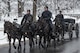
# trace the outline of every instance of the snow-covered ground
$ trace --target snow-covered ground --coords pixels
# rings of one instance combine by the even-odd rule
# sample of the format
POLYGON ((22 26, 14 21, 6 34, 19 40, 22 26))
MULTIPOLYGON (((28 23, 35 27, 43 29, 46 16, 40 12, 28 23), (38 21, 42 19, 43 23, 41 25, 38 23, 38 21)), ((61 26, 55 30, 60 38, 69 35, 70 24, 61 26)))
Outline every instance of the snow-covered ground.
MULTIPOLYGON (((5 17, 1 20, 3 21, 0 21, 0 45, 7 44, 8 44, 7 34, 4 34, 4 20, 7 20, 13 22, 14 19, 15 18, 17 17, 15 15, 14 18, 10 18, 12 17, 5 17)), ((77 23, 80 23, 80 19, 76 19, 75 17, 65 16, 64 17, 66 18, 70 18, 75 19, 77 23)), ((22 19, 22 17, 18 18, 16 19, 18 19, 17 23, 20 24, 22 19)), ((53 20, 55 16, 53 14, 53 20)), ((38 17, 37 18, 38 20, 38 17)))

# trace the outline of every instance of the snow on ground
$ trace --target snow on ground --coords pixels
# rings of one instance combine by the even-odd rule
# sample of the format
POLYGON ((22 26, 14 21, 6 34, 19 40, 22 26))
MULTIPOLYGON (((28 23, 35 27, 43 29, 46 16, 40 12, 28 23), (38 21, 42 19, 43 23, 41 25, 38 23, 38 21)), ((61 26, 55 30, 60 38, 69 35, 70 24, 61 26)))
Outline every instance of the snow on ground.
POLYGON ((0 31, 0 45, 7 44, 8 42, 7 38, 7 34, 4 35, 3 31, 0 31))
POLYGON ((4 26, 3 27, 4 22, 0 21, 0 28, 1 30, 4 26))
MULTIPOLYGON (((15 15, 13 19, 12 17, 9 17, 5 16, 2 20, 1 22, 0 20, 0 45, 7 44, 8 44, 7 34, 4 35, 3 29, 4 31, 4 25, 3 27, 4 23, 3 20, 7 20, 13 22, 14 18, 15 18, 16 18, 19 19, 17 21, 18 24, 20 24, 22 19, 22 17, 18 18, 16 17, 15 15)), ((78 24, 79 22, 80 24, 80 19, 76 19, 75 17, 65 16, 63 17, 68 18, 72 18, 76 20, 78 24)), ((55 15, 53 15, 53 21, 55 19, 55 15)), ((38 21, 38 16, 37 19, 38 21)), ((28 39, 27 38, 27 40, 28 40, 28 39)), ((12 42, 13 42, 13 41, 12 40, 12 42)), ((17 41, 16 40, 16 42, 17 42, 17 41)))

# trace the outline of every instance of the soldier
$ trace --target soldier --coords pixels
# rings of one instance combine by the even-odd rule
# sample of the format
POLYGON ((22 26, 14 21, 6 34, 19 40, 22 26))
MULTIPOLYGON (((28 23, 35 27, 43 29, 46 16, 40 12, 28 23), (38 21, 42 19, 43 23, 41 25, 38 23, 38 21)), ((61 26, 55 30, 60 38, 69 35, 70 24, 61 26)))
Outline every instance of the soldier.
POLYGON ((60 24, 61 22, 62 28, 64 25, 64 17, 61 10, 60 12, 59 10, 59 14, 55 16, 57 17, 55 18, 59 18, 60 24))
POLYGON ((61 10, 60 12, 59 10, 59 14, 55 16, 59 18, 62 23, 64 21, 64 17, 61 10))
POLYGON ((59 26, 59 23, 63 31, 63 37, 64 35, 65 26, 64 21, 64 17, 61 10, 60 12, 59 10, 59 14, 57 15, 56 16, 56 17, 54 21, 56 21, 55 25, 57 22, 57 26, 59 26))
POLYGON ((30 10, 27 10, 27 14, 25 14, 21 22, 21 25, 26 24, 24 23, 28 20, 30 24, 33 22, 33 17, 30 12, 30 10))

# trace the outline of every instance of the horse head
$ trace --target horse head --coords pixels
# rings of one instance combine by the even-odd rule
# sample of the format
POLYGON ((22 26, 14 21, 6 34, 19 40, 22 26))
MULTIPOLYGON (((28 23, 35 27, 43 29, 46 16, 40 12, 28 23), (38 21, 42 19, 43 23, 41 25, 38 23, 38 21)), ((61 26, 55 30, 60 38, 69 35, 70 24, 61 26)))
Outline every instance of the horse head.
POLYGON ((4 23, 4 33, 6 33, 11 29, 12 25, 12 23, 8 21, 5 20, 4 23))

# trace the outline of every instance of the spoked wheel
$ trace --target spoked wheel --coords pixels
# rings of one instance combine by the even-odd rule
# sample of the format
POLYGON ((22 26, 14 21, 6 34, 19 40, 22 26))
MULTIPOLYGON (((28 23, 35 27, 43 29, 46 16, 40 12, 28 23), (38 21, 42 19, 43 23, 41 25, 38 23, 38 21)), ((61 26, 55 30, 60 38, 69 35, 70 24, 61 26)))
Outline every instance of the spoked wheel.
POLYGON ((75 29, 76 37, 77 38, 79 38, 79 26, 77 22, 76 25, 75 29))
POLYGON ((71 32, 73 31, 69 32, 69 39, 72 40, 73 32, 71 32))
POLYGON ((69 34, 69 39, 72 40, 73 33, 72 28, 73 28, 71 23, 70 23, 68 28, 69 34))

